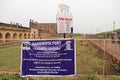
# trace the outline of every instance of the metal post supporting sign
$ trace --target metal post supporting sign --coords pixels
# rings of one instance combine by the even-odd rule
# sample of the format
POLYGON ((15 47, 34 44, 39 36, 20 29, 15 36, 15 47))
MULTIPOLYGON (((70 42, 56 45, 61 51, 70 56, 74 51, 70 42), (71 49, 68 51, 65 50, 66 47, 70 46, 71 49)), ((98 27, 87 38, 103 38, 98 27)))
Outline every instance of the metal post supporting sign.
POLYGON ((22 51, 21 60, 21 76, 60 76, 71 75, 75 75, 76 71, 75 50, 75 46, 74 39, 60 39, 58 40, 26 40, 22 42, 22 49, 21 53, 22 51))
POLYGON ((71 37, 72 39, 73 31, 73 27, 71 27, 71 37))

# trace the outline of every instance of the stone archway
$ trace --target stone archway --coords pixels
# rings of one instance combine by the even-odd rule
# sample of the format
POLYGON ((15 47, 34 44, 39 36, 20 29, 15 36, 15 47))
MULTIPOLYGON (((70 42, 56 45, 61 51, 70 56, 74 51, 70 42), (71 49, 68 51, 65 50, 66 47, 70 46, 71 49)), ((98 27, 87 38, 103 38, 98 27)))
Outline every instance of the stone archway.
POLYGON ((17 39, 18 35, 17 37, 17 33, 14 33, 13 35, 13 39, 17 39))
POLYGON ((3 39, 3 35, 4 34, 0 33, 0 40, 3 39))
POLYGON ((30 32, 28 35, 28 39, 30 39, 30 32))
POLYGON ((5 41, 8 42, 11 40, 11 34, 10 33, 6 33, 5 36, 5 41))
POLYGON ((21 33, 20 32, 19 37, 20 40, 23 39, 23 34, 21 33))
POLYGON ((3 35, 4 34, 0 33, 0 44, 3 40, 3 35))
POLYGON ((36 32, 34 30, 34 40, 36 37, 36 32))
POLYGON ((27 39, 27 34, 25 32, 24 37, 24 39, 27 39))
POLYGON ((10 33, 6 33, 5 35, 5 39, 11 39, 11 34, 10 33))

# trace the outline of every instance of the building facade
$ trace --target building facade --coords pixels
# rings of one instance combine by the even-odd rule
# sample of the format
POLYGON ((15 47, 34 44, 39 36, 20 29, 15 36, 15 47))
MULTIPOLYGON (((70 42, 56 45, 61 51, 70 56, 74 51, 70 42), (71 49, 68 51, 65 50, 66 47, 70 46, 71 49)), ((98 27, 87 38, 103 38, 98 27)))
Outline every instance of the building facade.
POLYGON ((35 22, 32 20, 30 20, 29 25, 29 27, 25 27, 18 24, 19 23, 14 24, 10 23, 12 24, 0 23, 0 43, 4 43, 14 41, 18 41, 26 39, 37 39, 46 38, 51 35, 56 34, 57 28, 56 23, 39 23, 35 22))

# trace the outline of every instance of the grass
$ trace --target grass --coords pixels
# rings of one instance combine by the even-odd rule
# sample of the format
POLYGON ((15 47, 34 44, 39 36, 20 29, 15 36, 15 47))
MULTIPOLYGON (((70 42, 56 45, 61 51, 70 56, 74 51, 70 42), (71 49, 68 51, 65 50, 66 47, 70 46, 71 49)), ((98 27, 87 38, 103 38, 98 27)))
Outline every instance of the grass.
MULTIPOLYGON (((49 78, 44 77, 40 77, 40 80, 87 80, 86 77, 90 77, 86 75, 90 75, 91 78, 91 75, 90 74, 92 73, 100 75, 102 74, 103 64, 103 59, 101 54, 102 53, 98 51, 93 45, 89 44, 87 45, 89 46, 82 46, 80 45, 80 41, 76 41, 76 60, 77 70, 77 74, 76 76, 66 77, 58 77, 53 78, 49 77, 49 78), (84 75, 81 75, 82 74, 84 75)), ((13 44, 5 46, 0 46, 0 71, 17 72, 21 71, 20 70, 20 64, 21 50, 20 45, 21 47, 20 43, 16 43, 18 44, 13 44)), ((105 71, 107 74, 111 73, 109 74, 113 74, 116 72, 113 69, 109 68, 110 64, 109 65, 108 61, 105 61, 106 66, 105 71)), ((110 79, 102 79, 104 78, 100 79, 101 80, 112 80, 110 79)))
MULTIPOLYGON (((95 48, 91 45, 87 46, 81 46, 81 47, 78 45, 77 45, 78 49, 77 47, 77 68, 78 74, 86 74, 92 72, 96 73, 94 72, 101 73, 102 71, 102 64, 103 60, 99 58, 97 53, 98 53, 96 49, 93 49, 95 48)), ((77 42, 77 44, 79 44, 81 43, 77 42)))
POLYGON ((19 71, 20 61, 21 49, 20 51, 21 47, 20 49, 20 45, 18 42, 17 44, 13 44, 9 45, 5 46, 7 45, 1 46, 0 47, 0 71, 19 71))
MULTIPOLYGON (((9 74, 1 74, 0 76, 0 80, 27 80, 27 78, 21 78, 19 74, 11 74, 13 75, 9 74)), ((32 78, 31 80, 33 80, 32 78)), ((30 80, 30 79, 29 78, 29 80, 30 80)))

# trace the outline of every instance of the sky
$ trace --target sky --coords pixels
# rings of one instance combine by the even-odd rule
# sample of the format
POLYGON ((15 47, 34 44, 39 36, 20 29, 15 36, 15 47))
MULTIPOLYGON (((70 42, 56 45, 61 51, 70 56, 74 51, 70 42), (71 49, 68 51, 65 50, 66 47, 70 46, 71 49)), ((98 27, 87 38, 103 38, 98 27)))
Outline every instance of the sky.
POLYGON ((113 29, 113 23, 115 20, 115 29, 120 29, 120 0, 0 0, 0 22, 6 23, 15 22, 23 25, 24 26, 28 27, 29 25, 29 20, 32 19, 40 23, 55 23, 56 21, 56 15, 59 8, 58 7, 59 4, 65 4, 69 6, 70 7, 69 10, 72 14, 73 18, 73 25, 74 33, 78 33, 93 34, 106 31, 112 31, 113 29))

